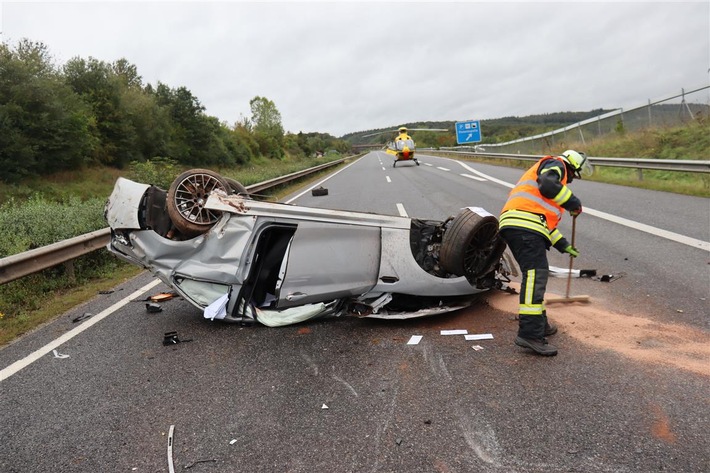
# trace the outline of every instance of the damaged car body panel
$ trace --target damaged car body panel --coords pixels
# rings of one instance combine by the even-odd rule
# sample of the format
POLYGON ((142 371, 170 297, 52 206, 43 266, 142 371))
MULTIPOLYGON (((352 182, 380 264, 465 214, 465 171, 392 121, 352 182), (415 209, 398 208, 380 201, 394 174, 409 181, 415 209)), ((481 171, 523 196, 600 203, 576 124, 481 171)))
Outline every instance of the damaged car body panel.
POLYGON ((477 215, 473 209, 463 209, 459 215, 443 221, 428 221, 369 213, 323 209, 254 200, 237 189, 245 189, 239 183, 231 183, 208 170, 194 170, 178 177, 169 191, 119 178, 106 206, 105 215, 113 233, 108 250, 123 260, 147 269, 211 318, 247 323, 258 321, 270 326, 282 325, 325 315, 352 315, 362 317, 407 318, 446 312, 470 305, 479 294, 507 282, 508 269, 502 254, 505 248, 497 233, 497 219, 489 215, 477 215), (450 231, 463 216, 472 221, 464 230, 473 236, 468 237, 459 230, 450 231), (476 265, 460 265, 459 256, 476 265), (208 215, 212 221, 202 224, 202 215, 208 215), (486 234, 485 244, 481 243, 481 234, 486 234), (473 240, 477 246, 468 249, 473 240))

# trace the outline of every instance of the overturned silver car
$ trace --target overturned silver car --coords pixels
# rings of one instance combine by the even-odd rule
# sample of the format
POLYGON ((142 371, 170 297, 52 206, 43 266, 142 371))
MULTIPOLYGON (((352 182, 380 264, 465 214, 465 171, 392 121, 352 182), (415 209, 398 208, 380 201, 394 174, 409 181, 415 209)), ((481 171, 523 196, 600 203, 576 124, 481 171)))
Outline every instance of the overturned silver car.
POLYGON ((119 178, 106 205, 105 216, 111 228, 111 240, 107 249, 120 258, 149 270, 188 301, 203 311, 206 318, 249 324, 256 321, 269 326, 279 326, 328 315, 351 315, 360 317, 405 318, 442 313, 470 305, 480 293, 505 286, 514 267, 499 236, 497 218, 480 208, 469 207, 442 221, 422 220, 404 217, 315 208, 252 199, 241 184, 208 170, 194 169, 177 176, 168 190, 119 178))

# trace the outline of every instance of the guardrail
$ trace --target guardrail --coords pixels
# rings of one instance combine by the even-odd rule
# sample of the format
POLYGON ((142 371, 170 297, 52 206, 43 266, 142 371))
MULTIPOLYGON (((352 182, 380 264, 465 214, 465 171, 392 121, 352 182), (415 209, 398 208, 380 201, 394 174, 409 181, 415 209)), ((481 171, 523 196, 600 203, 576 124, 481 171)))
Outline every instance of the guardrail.
MULTIPOLYGON (((595 166, 620 167, 644 170, 663 170, 680 172, 703 173, 710 173, 710 160, 668 160, 636 158, 591 157, 590 157, 589 158, 590 162, 595 166)), ((431 148, 429 149, 418 149, 418 151, 426 151, 432 153, 448 154, 453 155, 479 157, 498 159, 510 159, 528 161, 537 161, 543 156, 539 155, 531 155, 460 151, 452 149, 443 148, 435 149, 431 148)))
MULTIPOLYGON (((0 259, 0 285, 66 262, 106 246, 110 238, 110 228, 106 228, 39 248, 0 259)), ((710 160, 668 160, 629 158, 590 157, 591 164, 599 166, 624 167, 628 168, 685 172, 710 173, 710 160)), ((255 194, 296 180, 336 165, 361 155, 355 155, 245 187, 250 193, 255 194)), ((461 151, 449 149, 418 149, 421 151, 458 156, 466 156, 533 161, 539 160, 543 156, 461 151)))
MULTIPOLYGON (((49 268, 62 263, 66 263, 80 256, 105 247, 110 242, 110 227, 99 230, 39 248, 13 255, 0 259, 0 285, 49 268)), ((250 194, 257 194, 262 191, 285 184, 340 164, 349 159, 357 158, 361 155, 354 155, 300 171, 245 187, 250 194)))

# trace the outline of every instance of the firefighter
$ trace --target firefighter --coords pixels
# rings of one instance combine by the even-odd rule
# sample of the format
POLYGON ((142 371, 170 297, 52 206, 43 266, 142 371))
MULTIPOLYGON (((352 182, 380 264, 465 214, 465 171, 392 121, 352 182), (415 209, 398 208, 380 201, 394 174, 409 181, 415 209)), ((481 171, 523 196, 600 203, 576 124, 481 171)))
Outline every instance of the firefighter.
POLYGON ((560 252, 570 254, 572 258, 579 256, 579 250, 571 245, 557 228, 565 209, 575 218, 582 213, 582 203, 567 186, 573 179, 591 175, 593 169, 585 154, 570 149, 558 156, 545 156, 528 169, 508 195, 508 199, 502 210, 499 222, 500 234, 507 244, 521 269, 522 277, 519 306, 519 327, 515 345, 531 349, 539 355, 552 356, 557 354, 557 348, 547 342, 546 337, 557 333, 557 328, 548 322, 544 302, 544 298, 549 272, 547 253, 551 245, 560 252))

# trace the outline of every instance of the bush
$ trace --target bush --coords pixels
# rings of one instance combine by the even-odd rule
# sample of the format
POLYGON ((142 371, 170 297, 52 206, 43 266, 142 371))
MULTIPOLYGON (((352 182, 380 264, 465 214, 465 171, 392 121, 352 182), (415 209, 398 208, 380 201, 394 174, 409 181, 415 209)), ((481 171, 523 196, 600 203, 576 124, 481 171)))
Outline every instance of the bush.
POLYGON ((21 203, 11 200, 0 206, 0 257, 4 257, 47 245, 106 227, 106 223, 103 217, 103 210, 106 199, 96 198, 83 201, 76 197, 71 197, 65 202, 51 202, 44 197, 36 194, 26 201, 21 203))
POLYGON ((173 180, 179 173, 179 169, 176 162, 170 158, 164 157, 155 157, 144 162, 131 162, 129 169, 129 178, 142 183, 154 185, 163 189, 167 190, 170 186, 173 180))

